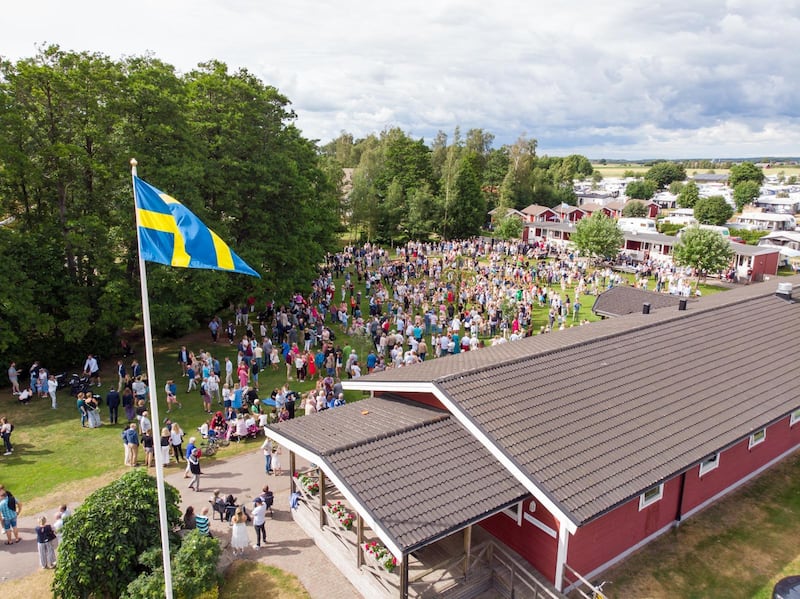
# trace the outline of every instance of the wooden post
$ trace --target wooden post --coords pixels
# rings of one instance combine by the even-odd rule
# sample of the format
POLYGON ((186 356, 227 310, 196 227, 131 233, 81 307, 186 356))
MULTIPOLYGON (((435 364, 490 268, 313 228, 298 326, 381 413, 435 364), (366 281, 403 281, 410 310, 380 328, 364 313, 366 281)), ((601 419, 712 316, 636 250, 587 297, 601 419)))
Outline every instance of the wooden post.
POLYGON ((471 547, 472 525, 470 525, 464 529, 464 550, 465 554, 464 563, 464 577, 466 581, 469 571, 469 565, 471 553, 471 547))
POLYGON ((363 550, 362 546, 364 542, 363 519, 360 513, 358 513, 356 521, 357 547, 356 556, 357 554, 357 568, 361 568, 364 563, 364 559, 363 550))
POLYGON ((400 565, 400 584, 399 582, 400 599, 408 599, 409 595, 408 590, 408 577, 409 571, 408 564, 410 555, 403 555, 402 561, 400 565))
POLYGON ((325 506, 326 500, 326 478, 324 472, 320 469, 318 470, 319 476, 319 516, 320 528, 323 528, 326 522, 325 506))
POLYGON ((297 489, 294 478, 294 474, 296 466, 295 454, 292 450, 289 453, 289 461, 290 483, 290 493, 293 493, 297 491, 297 489))

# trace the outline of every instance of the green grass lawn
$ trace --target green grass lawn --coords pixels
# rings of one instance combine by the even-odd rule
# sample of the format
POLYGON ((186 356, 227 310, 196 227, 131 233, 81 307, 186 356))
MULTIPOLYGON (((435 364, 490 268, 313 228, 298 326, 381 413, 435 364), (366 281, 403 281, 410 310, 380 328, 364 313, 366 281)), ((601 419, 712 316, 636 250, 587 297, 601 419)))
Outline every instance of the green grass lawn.
MULTIPOLYGON (((85 494, 123 472, 123 452, 120 434, 124 425, 124 412, 119 425, 109 426, 107 408, 101 405, 100 412, 104 425, 97 429, 81 428, 74 399, 66 388, 58 393, 59 409, 51 410, 49 399, 35 399, 27 406, 22 406, 4 389, 5 413, 16 426, 12 439, 16 450, 12 456, 2 456, 3 470, 2 482, 24 501, 51 506, 64 501, 79 501, 85 494)), ((182 344, 192 351, 208 350, 223 363, 226 356, 235 362, 236 348, 221 337, 219 343, 212 345, 209 332, 203 325, 198 332, 178 340, 154 340, 155 372, 155 386, 158 392, 160 419, 167 417, 164 387, 166 380, 172 378, 178 384, 178 397, 184 407, 180 410, 174 410, 169 416, 180 424, 188 438, 206 418, 198 391, 186 394, 187 379, 181 377, 181 370, 177 360, 178 350, 182 344)), ((270 391, 286 382, 286 368, 282 363, 276 372, 266 368, 259 374, 261 395, 268 396, 270 391)), ((335 325, 336 342, 342 346, 351 343, 363 361, 371 346, 370 340, 364 336, 348 337, 339 325, 335 325)), ((111 356, 102 363, 103 385, 92 390, 104 397, 112 384, 116 386, 116 357, 111 356)), ((599 320, 591 311, 595 296, 582 295, 580 319, 599 320)), ((251 449, 254 443, 243 443, 224 448, 213 459, 234 455, 251 449)), ((547 308, 536 308, 533 313, 532 330, 537 331, 547 324, 547 308)), ((308 380, 303 383, 291 380, 291 388, 301 392, 313 389, 315 381, 308 380)), ((721 287, 700 285, 704 295, 720 291, 721 287)), ((137 358, 144 366, 145 357, 141 346, 134 346, 137 358)), ((362 398, 361 392, 348 392, 345 399, 352 401, 362 398)), ((366 299, 363 281, 355 286, 366 299)), ((560 284, 552 285, 553 292, 562 294, 560 284)), ((632 282, 634 276, 623 274, 625 281, 632 282)), ((566 292, 574 300, 574 292, 571 286, 566 292)), ((76 370, 82 366, 82 359, 77 359, 76 370)), ((567 319, 567 327, 572 324, 571 314, 567 319)), ((227 315, 221 312, 224 321, 227 315)))
POLYGON ((677 597, 691 599, 770 599, 772 587, 780 578, 800 573, 800 455, 795 455, 774 467, 733 494, 690 519, 633 555, 617 567, 603 574, 603 578, 612 582, 605 589, 611 598, 655 597, 677 597))

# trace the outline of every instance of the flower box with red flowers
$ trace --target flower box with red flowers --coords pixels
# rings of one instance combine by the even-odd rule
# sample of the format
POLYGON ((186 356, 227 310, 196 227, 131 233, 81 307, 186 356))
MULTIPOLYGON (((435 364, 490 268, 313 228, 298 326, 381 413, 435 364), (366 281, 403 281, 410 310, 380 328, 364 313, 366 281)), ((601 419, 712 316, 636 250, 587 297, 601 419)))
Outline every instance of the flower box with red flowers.
POLYGON ((365 555, 370 558, 380 567, 389 572, 393 572, 397 566, 397 560, 385 546, 377 542, 373 541, 365 543, 362 545, 365 555))

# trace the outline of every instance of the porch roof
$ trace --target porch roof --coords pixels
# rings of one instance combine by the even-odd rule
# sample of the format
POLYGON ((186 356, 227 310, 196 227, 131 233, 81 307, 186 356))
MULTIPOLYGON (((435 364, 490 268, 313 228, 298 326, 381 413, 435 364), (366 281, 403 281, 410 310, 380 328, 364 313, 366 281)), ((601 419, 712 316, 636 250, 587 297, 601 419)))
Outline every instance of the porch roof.
POLYGON ((338 481, 341 491, 373 525, 380 537, 383 532, 402 553, 406 554, 460 530, 518 502, 529 495, 523 485, 497 461, 483 445, 446 412, 397 398, 370 398, 317 414, 270 426, 270 436, 304 448, 316 456, 315 463, 338 481))

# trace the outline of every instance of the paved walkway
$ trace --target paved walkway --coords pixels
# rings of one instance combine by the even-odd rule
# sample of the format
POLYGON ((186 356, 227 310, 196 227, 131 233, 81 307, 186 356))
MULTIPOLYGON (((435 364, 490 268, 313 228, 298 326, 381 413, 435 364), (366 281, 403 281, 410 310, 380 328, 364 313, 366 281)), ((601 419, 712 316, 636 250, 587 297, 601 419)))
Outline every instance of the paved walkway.
MULTIPOLYGON (((206 505, 213 489, 220 489, 223 496, 231 493, 250 508, 254 497, 259 494, 264 484, 269 484, 276 497, 273 506, 274 518, 267 517, 266 527, 268 544, 259 550, 251 548, 246 550, 243 558, 274 566, 296 575, 313 598, 338 599, 351 599, 360 596, 356 590, 294 522, 289 507, 289 477, 286 469, 283 476, 267 476, 264 472, 263 458, 258 444, 251 443, 253 450, 241 456, 204 463, 200 484, 201 492, 194 492, 186 487, 189 481, 183 478, 183 467, 167 466, 165 480, 177 488, 182 494, 182 510, 188 505, 193 505, 197 513, 206 505)), ((26 514, 23 509, 23 515, 18 521, 22 542, 10 546, 0 545, 0 581, 24 577, 34 572, 39 568, 34 529, 39 514, 26 514)), ((230 536, 230 525, 217 519, 213 521, 212 532, 223 544, 223 560, 231 561, 231 552, 228 543, 230 536)), ((248 526, 251 542, 255 543, 255 530, 248 526)), ((44 513, 50 522, 54 514, 44 513)), ((283 461, 288 461, 288 455, 283 455, 283 461)), ((218 455, 225 455, 223 448, 218 455)))

